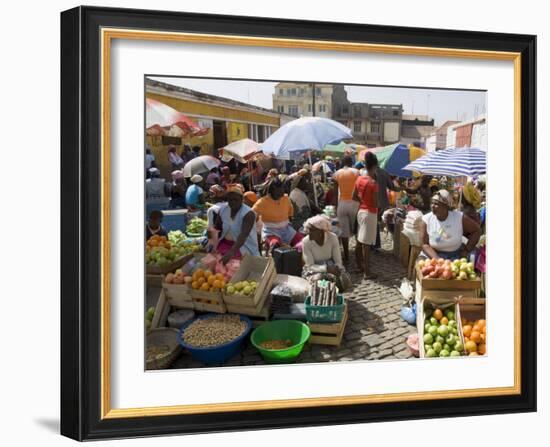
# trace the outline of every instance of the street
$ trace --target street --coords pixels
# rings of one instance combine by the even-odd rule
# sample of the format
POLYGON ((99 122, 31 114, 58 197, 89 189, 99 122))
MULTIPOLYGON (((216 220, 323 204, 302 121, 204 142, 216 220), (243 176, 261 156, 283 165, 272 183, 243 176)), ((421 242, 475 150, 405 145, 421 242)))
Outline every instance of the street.
MULTIPOLYGON (((392 252, 392 237, 382 232, 382 250, 371 255, 373 270, 379 277, 375 280, 362 280, 362 274, 352 273, 352 277, 355 287, 344 294, 348 304, 348 320, 341 346, 329 346, 307 343, 296 363, 305 363, 361 360, 404 359, 412 357, 405 342, 408 335, 416 332, 416 327, 406 323, 399 315, 403 299, 398 289, 402 278, 406 276, 406 270, 392 252)), ((233 357, 220 366, 264 365, 265 363, 256 349, 248 342, 240 354, 233 357)), ((188 368, 205 367, 202 363, 194 360, 184 352, 171 368, 188 368)), ((350 254, 353 258, 353 246, 350 254)))

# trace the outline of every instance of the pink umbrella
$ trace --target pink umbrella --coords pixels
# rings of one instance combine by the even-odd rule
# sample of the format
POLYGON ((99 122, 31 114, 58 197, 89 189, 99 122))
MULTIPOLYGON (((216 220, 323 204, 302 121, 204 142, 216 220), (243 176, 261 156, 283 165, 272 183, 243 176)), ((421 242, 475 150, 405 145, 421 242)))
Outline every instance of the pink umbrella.
POLYGON ((154 135, 162 134, 163 128, 169 127, 176 125, 186 133, 194 136, 205 135, 210 130, 207 128, 202 128, 193 120, 184 114, 161 102, 150 98, 146 98, 146 125, 147 133, 154 135))

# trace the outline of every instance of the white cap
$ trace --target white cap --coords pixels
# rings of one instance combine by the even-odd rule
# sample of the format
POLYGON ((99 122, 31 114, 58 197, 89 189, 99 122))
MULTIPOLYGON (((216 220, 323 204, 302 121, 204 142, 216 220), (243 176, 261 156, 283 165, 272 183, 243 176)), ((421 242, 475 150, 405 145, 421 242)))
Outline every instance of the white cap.
POLYGON ((192 183, 199 183, 203 181, 203 177, 200 175, 196 174, 192 176, 190 180, 191 180, 192 183))

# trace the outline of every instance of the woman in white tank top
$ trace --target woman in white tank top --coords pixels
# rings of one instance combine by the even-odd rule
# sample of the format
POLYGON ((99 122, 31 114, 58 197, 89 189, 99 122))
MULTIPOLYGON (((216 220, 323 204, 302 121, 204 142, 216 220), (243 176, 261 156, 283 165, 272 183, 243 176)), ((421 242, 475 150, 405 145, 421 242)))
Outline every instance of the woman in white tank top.
POLYGON ((431 212, 423 216, 422 234, 423 244, 423 251, 426 256, 430 258, 438 258, 453 259, 465 257, 475 248, 481 234, 481 229, 477 223, 459 211, 455 211, 451 209, 451 200, 448 191, 441 190, 432 197, 431 212), (467 237, 467 243, 462 243, 463 236, 467 237))

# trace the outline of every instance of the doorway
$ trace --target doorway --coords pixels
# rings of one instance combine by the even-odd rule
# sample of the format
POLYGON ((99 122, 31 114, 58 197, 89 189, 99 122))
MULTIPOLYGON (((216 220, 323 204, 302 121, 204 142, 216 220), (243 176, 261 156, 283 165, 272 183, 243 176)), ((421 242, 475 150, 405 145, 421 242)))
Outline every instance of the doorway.
POLYGON ((213 121, 213 127, 214 147, 213 149, 214 155, 217 155, 217 150, 227 145, 227 134, 226 123, 223 121, 213 121))

